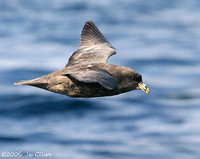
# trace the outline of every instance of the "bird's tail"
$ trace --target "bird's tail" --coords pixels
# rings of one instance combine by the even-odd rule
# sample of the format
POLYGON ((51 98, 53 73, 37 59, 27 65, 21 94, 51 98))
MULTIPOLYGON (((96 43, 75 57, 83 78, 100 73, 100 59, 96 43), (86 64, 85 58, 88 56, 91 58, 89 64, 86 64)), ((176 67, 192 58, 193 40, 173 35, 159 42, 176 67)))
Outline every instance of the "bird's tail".
POLYGON ((42 82, 40 78, 36 78, 36 79, 29 80, 25 80, 19 81, 14 83, 14 85, 26 85, 35 86, 43 84, 45 84, 47 83, 43 81, 42 82))

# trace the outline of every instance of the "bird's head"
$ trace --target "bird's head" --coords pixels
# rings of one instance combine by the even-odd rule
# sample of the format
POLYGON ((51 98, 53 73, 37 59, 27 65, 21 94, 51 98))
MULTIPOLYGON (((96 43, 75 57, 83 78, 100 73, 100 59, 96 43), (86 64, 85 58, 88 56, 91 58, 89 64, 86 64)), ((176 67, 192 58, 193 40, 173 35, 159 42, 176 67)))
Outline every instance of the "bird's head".
POLYGON ((125 91, 128 90, 128 91, 138 89, 144 90, 143 91, 148 94, 150 91, 150 90, 142 80, 142 75, 140 74, 136 71, 129 68, 130 69, 126 69, 126 71, 123 71, 123 80, 122 78, 121 82, 119 86, 125 91))
POLYGON ((150 90, 147 86, 142 80, 142 75, 141 75, 137 72, 135 72, 131 77, 132 81, 133 80, 135 86, 136 84, 136 89, 140 89, 144 91, 144 92, 148 94, 150 91, 150 90))

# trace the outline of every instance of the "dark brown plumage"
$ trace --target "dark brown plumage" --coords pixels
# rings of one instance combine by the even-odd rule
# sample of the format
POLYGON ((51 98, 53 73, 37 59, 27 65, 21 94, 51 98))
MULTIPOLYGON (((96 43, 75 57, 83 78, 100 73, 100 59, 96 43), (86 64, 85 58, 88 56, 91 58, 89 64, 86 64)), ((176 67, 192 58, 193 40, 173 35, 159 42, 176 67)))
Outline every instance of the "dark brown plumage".
POLYGON ((91 20, 88 22, 86 22, 81 35, 81 44, 78 49, 70 58, 64 69, 54 72, 36 79, 30 80, 21 81, 14 83, 17 85, 28 85, 37 87, 41 88, 57 93, 63 94, 72 97, 81 97, 85 98, 92 97, 99 97, 116 95, 122 93, 137 89, 142 89, 144 92, 149 93, 149 90, 146 86, 142 81, 142 77, 139 73, 134 70, 127 67, 110 64, 107 63, 108 58, 112 55, 117 53, 115 49, 106 39, 94 24, 91 20))

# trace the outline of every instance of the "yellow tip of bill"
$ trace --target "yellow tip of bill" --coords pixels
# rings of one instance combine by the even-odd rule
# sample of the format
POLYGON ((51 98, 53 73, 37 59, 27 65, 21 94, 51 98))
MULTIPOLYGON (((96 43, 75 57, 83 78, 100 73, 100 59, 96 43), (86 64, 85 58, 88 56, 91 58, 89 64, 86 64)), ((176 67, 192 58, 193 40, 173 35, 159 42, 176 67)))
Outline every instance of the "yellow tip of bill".
POLYGON ((145 93, 149 94, 150 90, 148 87, 145 92, 145 93))
POLYGON ((145 93, 149 94, 150 90, 151 89, 147 88, 146 84, 142 82, 138 84, 139 88, 140 89, 144 91, 145 93))

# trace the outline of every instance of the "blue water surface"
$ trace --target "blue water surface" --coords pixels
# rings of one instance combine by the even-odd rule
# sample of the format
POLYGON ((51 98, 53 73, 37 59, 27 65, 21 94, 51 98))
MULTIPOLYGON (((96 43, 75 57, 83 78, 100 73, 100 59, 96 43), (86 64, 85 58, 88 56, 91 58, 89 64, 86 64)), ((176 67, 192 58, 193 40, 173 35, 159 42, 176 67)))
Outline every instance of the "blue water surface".
POLYGON ((200 153, 200 22, 200 1, 196 0, 172 0, 154 0, 150 1, 142 0, 131 0, 123 1, 105 0, 99 1, 83 0, 0 0, 0 112, 0 158, 35 158, 25 155, 40 152, 51 156, 39 156, 39 158, 66 159, 200 159, 200 153), (80 35, 84 23, 90 19, 94 22, 105 36, 116 49, 118 53, 109 59, 110 63, 131 67, 143 75, 143 80, 150 89, 150 95, 140 91, 135 91, 111 97, 84 99, 76 99, 32 87, 13 86, 14 81, 36 78, 63 68, 71 55, 79 47, 80 35), (21 156, 13 157, 5 156, 5 151, 7 156, 12 152, 19 152, 21 156))

